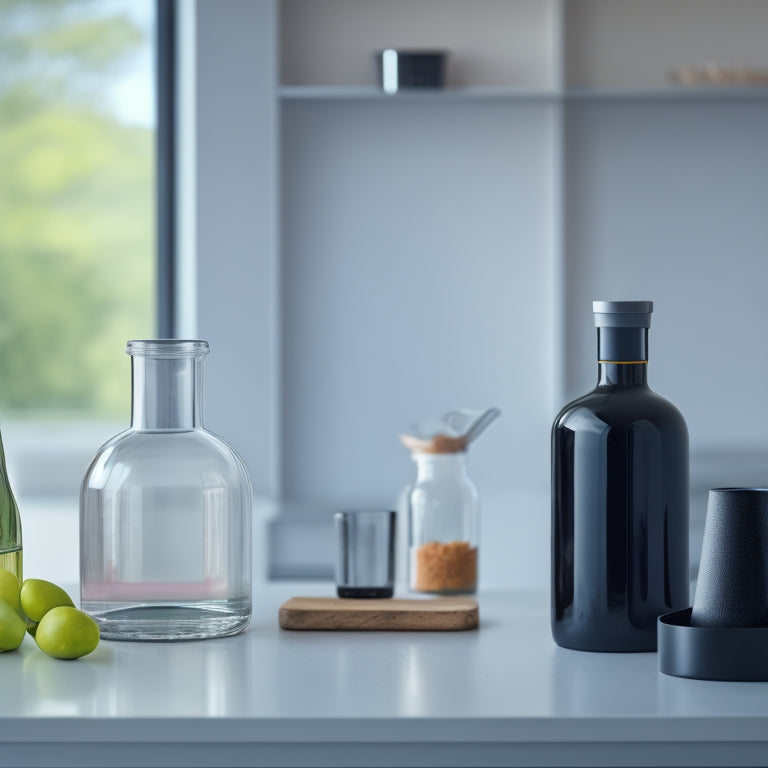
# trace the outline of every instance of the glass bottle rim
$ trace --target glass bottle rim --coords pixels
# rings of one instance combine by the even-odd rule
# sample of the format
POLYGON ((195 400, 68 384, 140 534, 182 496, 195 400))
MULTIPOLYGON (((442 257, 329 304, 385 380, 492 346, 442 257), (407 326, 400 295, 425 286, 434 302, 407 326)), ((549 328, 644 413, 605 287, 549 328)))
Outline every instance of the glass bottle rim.
POLYGON ((146 339, 142 340, 128 340, 126 347, 126 353, 133 357, 172 358, 181 358, 186 357, 199 358, 209 354, 210 350, 208 342, 203 340, 175 339, 146 339))

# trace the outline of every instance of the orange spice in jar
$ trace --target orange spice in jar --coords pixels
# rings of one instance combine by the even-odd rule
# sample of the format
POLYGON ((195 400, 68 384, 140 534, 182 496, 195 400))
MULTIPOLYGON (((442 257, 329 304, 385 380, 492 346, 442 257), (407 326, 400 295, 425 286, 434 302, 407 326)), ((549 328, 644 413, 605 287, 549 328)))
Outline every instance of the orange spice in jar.
POLYGON ((477 547, 472 547, 468 541, 453 541, 446 543, 431 541, 412 549, 412 589, 422 592, 474 592, 477 584, 477 547))

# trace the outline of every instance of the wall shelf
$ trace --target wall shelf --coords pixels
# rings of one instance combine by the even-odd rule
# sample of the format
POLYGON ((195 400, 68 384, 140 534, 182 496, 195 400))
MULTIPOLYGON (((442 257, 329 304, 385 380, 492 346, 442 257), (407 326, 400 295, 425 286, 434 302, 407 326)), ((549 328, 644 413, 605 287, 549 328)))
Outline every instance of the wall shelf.
POLYGON ((562 101, 659 101, 688 103, 698 101, 717 102, 768 101, 768 87, 682 87, 666 86, 647 88, 570 88, 562 90, 533 89, 497 86, 458 88, 449 88, 438 90, 405 90, 393 95, 386 94, 374 86, 282 86, 279 90, 280 99, 284 101, 388 101, 446 102, 461 101, 557 102, 562 101))
POLYGON ((493 100, 516 101, 552 101, 557 99, 559 94, 549 90, 490 86, 484 87, 408 90, 404 90, 392 95, 386 94, 379 88, 371 86, 282 86, 279 93, 282 100, 352 100, 439 101, 482 101, 493 100))
POLYGON ((768 87, 700 87, 662 86, 647 88, 611 88, 607 87, 591 88, 570 88, 562 92, 562 97, 569 101, 656 101, 690 103, 699 101, 714 102, 768 101, 768 87))

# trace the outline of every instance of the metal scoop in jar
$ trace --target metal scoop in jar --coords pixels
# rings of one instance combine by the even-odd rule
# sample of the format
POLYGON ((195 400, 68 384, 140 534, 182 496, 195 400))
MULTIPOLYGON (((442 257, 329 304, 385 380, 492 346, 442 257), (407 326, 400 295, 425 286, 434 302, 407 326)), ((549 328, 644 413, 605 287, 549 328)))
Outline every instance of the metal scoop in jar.
POLYGON ((453 453, 463 451, 501 414, 501 410, 495 406, 486 410, 458 409, 447 412, 440 418, 426 419, 414 425, 409 434, 400 435, 401 442, 413 452, 424 453, 453 453))

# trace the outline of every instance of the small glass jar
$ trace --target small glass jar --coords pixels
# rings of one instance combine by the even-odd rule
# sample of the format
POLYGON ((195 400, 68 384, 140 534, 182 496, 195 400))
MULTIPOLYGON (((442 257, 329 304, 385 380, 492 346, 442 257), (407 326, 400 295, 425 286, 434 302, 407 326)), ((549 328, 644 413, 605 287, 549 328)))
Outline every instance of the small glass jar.
POLYGON ((131 426, 101 447, 89 467, 82 483, 80 509, 81 599, 82 609, 94 617, 104 638, 127 640, 182 640, 234 635, 249 624, 251 613, 251 488, 244 465, 232 448, 203 427, 203 365, 210 348, 205 341, 150 340, 128 342, 127 352, 131 356, 133 393, 131 426))
POLYGON ((413 458, 417 466, 417 477, 409 492, 409 586, 412 591, 447 595, 474 593, 477 587, 479 519, 479 498, 477 490, 467 471, 467 452, 462 451, 450 453, 414 453, 413 458))

